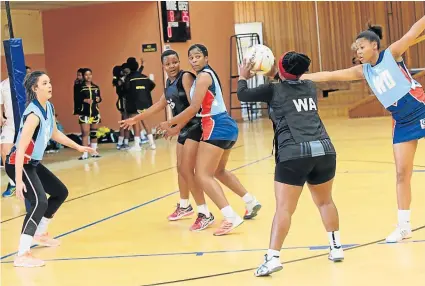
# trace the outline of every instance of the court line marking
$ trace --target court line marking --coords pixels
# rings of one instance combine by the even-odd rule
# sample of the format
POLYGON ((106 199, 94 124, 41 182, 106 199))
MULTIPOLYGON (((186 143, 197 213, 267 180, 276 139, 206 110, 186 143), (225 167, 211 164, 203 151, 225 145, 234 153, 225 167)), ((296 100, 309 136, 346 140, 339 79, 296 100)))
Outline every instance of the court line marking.
MULTIPOLYGON (((89 227, 108 220, 118 216, 134 210, 162 199, 177 193, 180 191, 175 191, 170 193, 169 193, 160 197, 156 198, 144 203, 140 204, 128 209, 102 219, 96 221, 65 233, 57 236, 54 238, 59 238, 70 234, 89 227)), ((244 168, 257 163, 261 161, 265 160, 272 156, 273 155, 268 155, 268 156, 261 158, 233 169, 229 170, 231 172, 244 168)), ((14 252, 1 257, 0 256, 0 260, 2 260, 13 255, 17 254, 17 252, 14 252)), ((34 245, 30 248, 34 248, 38 245, 34 245)))
MULTIPOLYGON (((172 169, 176 168, 176 166, 173 166, 166 168, 138 177, 119 183, 94 191, 65 201, 64 203, 66 203, 92 195, 98 193, 129 183, 151 176, 156 175, 160 173, 168 171, 172 169)), ((0 225, 9 221, 11 221, 25 216, 27 214, 21 214, 21 215, 14 217, 10 218, 0 222, 0 225)), ((245 146, 242 143, 241 145, 233 147, 232 150, 235 149, 245 146)))
MULTIPOLYGON (((221 250, 203 251, 181 252, 160 253, 146 254, 119 255, 107 256, 75 257, 48 259, 43 261, 55 262, 53 261, 68 261, 83 260, 106 259, 129 258, 145 257, 168 256, 174 256, 189 255, 202 256, 205 254, 233 253, 246 252, 266 251, 268 249, 240 249, 238 250, 221 250)), ((330 245, 318 246, 303 246, 285 247, 281 250, 290 250, 307 249, 313 251, 328 249, 330 245)), ((358 245, 356 244, 348 244, 343 246, 344 249, 350 247, 358 245)), ((13 263, 12 259, 11 261, 6 261, 0 262, 4 264, 13 263)))
MULTIPOLYGON (((178 283, 191 281, 204 279, 222 276, 230 275, 245 272, 251 271, 257 269, 257 267, 252 268, 248 268, 237 270, 232 271, 213 274, 202 276, 188 278, 161 282, 150 284, 143 284, 140 286, 147 286, 162 285, 178 283)), ((281 264, 290 264, 309 260, 320 257, 328 256, 327 251, 326 253, 315 255, 287 261, 281 264)), ((382 239, 374 241, 368 243, 362 244, 345 249, 345 251, 349 251, 355 249, 372 245, 385 241, 385 239, 382 239)), ((419 227, 412 230, 414 232, 425 228, 425 225, 419 227)))
MULTIPOLYGON (((103 256, 74 257, 57 258, 51 259, 45 259, 46 262, 67 261, 87 260, 110 259, 132 258, 147 257, 174 256, 179 256, 190 255, 201 256, 211 254, 226 254, 231 253, 252 252, 267 251, 267 249, 238 249, 234 250, 219 250, 203 251, 181 252, 158 253, 144 254, 115 255, 103 256)), ((312 251, 327 250, 329 247, 329 245, 320 245, 316 246, 302 246, 284 247, 280 250, 295 250, 304 249, 312 251)), ((421 243, 425 243, 425 239, 423 240, 408 240, 397 243, 378 242, 377 245, 395 245, 400 244, 421 243)), ((359 244, 346 244, 342 246, 344 250, 361 245, 359 244)), ((4 264, 13 263, 13 259, 9 261, 4 261, 0 262, 0 263, 4 264)))

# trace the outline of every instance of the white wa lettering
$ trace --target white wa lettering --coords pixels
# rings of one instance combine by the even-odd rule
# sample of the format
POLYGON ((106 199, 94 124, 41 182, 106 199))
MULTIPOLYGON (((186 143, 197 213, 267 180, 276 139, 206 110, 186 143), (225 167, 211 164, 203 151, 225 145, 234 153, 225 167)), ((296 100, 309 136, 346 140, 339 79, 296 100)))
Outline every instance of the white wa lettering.
POLYGON ((293 102, 298 112, 304 111, 308 111, 315 110, 317 111, 317 107, 313 99, 314 98, 305 98, 303 99, 293 99, 293 102))
POLYGON ((380 94, 381 94, 395 87, 396 85, 395 81, 394 80, 388 70, 384 70, 384 71, 378 74, 378 76, 373 77, 373 81, 376 91, 380 94))

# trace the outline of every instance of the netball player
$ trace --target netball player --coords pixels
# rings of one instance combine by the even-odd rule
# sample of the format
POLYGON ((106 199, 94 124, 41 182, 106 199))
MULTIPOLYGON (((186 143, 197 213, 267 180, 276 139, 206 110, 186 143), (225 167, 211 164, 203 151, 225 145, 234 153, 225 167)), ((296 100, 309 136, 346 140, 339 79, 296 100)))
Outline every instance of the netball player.
MULTIPOLYGON (((96 137, 97 130, 101 121, 98 104, 102 101, 100 90, 98 86, 92 82, 92 69, 86 68, 83 73, 83 81, 79 88, 79 92, 75 95, 76 97, 74 101, 78 103, 77 105, 76 112, 79 116, 79 123, 81 127, 82 135, 82 142, 83 146, 88 146, 89 140, 91 144, 91 146, 95 151, 97 148, 97 135, 96 137), (90 134, 90 140, 89 139, 90 134)), ((83 160, 88 159, 88 154, 86 151, 78 160, 83 160)), ((97 152, 91 156, 95 158, 101 157, 97 152)))
POLYGON ((53 106, 49 101, 52 95, 52 88, 49 77, 43 72, 36 71, 26 76, 24 83, 27 96, 27 107, 23 114, 16 142, 6 160, 5 168, 9 177, 14 178, 16 185, 16 194, 19 199, 30 199, 31 207, 25 217, 20 238, 18 253, 14 260, 14 265, 18 267, 38 267, 44 265, 44 261, 33 257, 30 250, 33 239, 38 244, 45 246, 58 246, 61 242, 50 237, 47 232, 48 224, 68 195, 68 190, 60 180, 45 167, 41 163, 46 145, 51 138, 59 143, 82 152, 95 153, 94 149, 78 145, 58 130, 56 126, 53 106), (51 196, 47 199, 46 193, 51 196))
POLYGON ((399 40, 393 43, 385 50, 379 52, 382 35, 382 28, 377 26, 371 27, 367 30, 360 33, 356 38, 357 54, 362 64, 348 69, 329 72, 322 72, 304 75, 303 78, 318 82, 325 81, 348 81, 365 79, 378 100, 393 116, 393 150, 396 167, 397 177, 396 187, 397 191, 398 215, 398 224, 395 230, 385 240, 390 243, 395 243, 412 236, 410 217, 411 191, 411 178, 413 170, 413 162, 419 139, 425 138, 425 95, 422 86, 412 78, 402 58, 403 53, 414 43, 416 39, 425 29, 425 15, 420 20, 416 22, 406 34, 399 40))
MULTIPOLYGON (((193 231, 199 231, 205 229, 214 222, 214 217, 209 211, 205 201, 204 195, 201 189, 197 187, 194 181, 194 173, 196 154, 202 134, 201 122, 200 118, 193 117, 181 130, 177 140, 177 160, 178 180, 180 196, 180 200, 175 211, 167 217, 171 222, 191 215, 195 212, 189 202, 189 194, 191 191, 197 205, 198 216, 195 222, 190 229, 193 231)), ((120 121, 120 125, 126 128, 148 118, 154 114, 164 110, 168 104, 171 109, 173 116, 176 116, 185 110, 190 104, 189 92, 196 76, 189 72, 180 69, 180 61, 177 52, 170 50, 166 50, 161 56, 162 64, 168 78, 166 82, 165 94, 157 102, 142 113, 127 120, 120 121)))
POLYGON ((280 250, 289 230, 291 223, 291 218, 294 213, 304 185, 307 182, 314 201, 319 210, 328 235, 330 246, 329 260, 342 261, 344 257, 340 241, 338 212, 332 198, 332 187, 336 169, 336 153, 324 126, 318 114, 316 89, 313 82, 299 80, 300 76, 307 71, 311 60, 305 55, 294 52, 288 52, 283 55, 278 64, 280 81, 276 83, 265 84, 253 89, 248 89, 247 80, 251 75, 250 71, 251 65, 247 64, 241 66, 237 92, 239 101, 250 102, 267 102, 271 108, 271 119, 275 127, 274 134, 275 160, 276 164, 274 177, 275 185, 276 209, 272 227, 270 245, 263 264, 255 272, 255 276, 265 276, 282 269, 282 265, 280 261, 280 250))
POLYGON ((191 103, 183 112, 169 120, 160 124, 161 129, 170 132, 174 132, 191 119, 200 111, 198 115, 201 119, 203 133, 197 152, 195 168, 195 180, 197 184, 212 200, 222 212, 224 219, 220 227, 215 231, 214 235, 223 235, 228 233, 243 223, 243 219, 235 212, 229 204, 220 185, 214 178, 215 177, 234 192, 244 199, 246 206, 245 218, 249 219, 257 215, 258 211, 261 207, 260 203, 250 194, 246 190, 239 181, 235 175, 225 169, 231 150, 237 139, 238 135, 238 127, 236 123, 228 114, 225 106, 220 82, 215 72, 208 64, 208 51, 206 47, 199 44, 195 44, 189 48, 188 53, 190 64, 197 74, 196 80, 192 86, 190 92, 191 103))

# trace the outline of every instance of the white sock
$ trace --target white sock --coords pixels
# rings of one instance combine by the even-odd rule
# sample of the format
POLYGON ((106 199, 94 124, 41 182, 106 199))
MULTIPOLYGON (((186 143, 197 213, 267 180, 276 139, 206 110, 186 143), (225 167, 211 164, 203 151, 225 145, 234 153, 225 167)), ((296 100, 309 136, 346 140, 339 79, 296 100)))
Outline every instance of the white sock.
POLYGON ((148 134, 147 137, 149 141, 150 145, 154 145, 155 144, 154 139, 152 134, 148 134))
POLYGON ((280 256, 280 251, 271 249, 268 249, 267 254, 268 258, 276 257, 279 258, 280 256))
POLYGON ((409 210, 398 210, 398 223, 401 227, 402 226, 406 225, 410 223, 410 217, 411 211, 409 210))
POLYGON ((124 139, 124 144, 127 145, 129 144, 129 139, 124 139))
POLYGON ((250 193, 246 193, 242 198, 243 200, 246 204, 251 203, 254 199, 254 198, 250 193))
POLYGON ((189 205, 189 199, 180 199, 180 208, 187 208, 189 205))
POLYGON ((123 136, 119 136, 118 138, 118 142, 117 145, 122 145, 124 140, 124 137, 123 136))
POLYGON ((91 144, 91 148, 93 148, 96 152, 97 148, 97 145, 99 144, 95 143, 91 143, 90 146, 91 144))
POLYGON ((12 179, 9 179, 9 182, 11 186, 15 186, 15 184, 12 179))
POLYGON ((208 208, 207 204, 202 204, 204 205, 198 205, 197 207, 198 213, 202 213, 203 214, 208 218, 210 217, 210 212, 208 208))
POLYGON ((30 250, 31 245, 33 240, 33 237, 29 235, 25 234, 21 234, 20 239, 18 252, 18 256, 22 256, 23 255, 30 250))
POLYGON ((140 147, 140 137, 134 137, 134 146, 136 147, 140 147))
POLYGON ((237 216, 236 214, 230 205, 227 206, 222 209, 221 210, 222 213, 225 218, 228 219, 232 220, 233 219, 237 216))
POLYGON ((332 249, 341 247, 340 236, 340 232, 338 231, 334 231, 332 232, 328 232, 328 235, 329 243, 332 249))
POLYGON ((43 217, 38 225, 37 229, 35 234, 37 235, 41 235, 47 232, 48 225, 51 219, 50 219, 43 217))
POLYGON ((84 152, 82 156, 82 158, 88 158, 88 152, 84 152))

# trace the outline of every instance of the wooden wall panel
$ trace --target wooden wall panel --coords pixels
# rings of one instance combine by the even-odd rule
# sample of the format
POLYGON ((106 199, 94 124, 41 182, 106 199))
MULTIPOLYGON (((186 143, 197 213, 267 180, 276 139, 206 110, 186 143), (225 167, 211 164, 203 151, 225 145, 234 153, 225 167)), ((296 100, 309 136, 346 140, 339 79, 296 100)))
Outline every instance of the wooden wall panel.
MULTIPOLYGON (((235 23, 258 22, 263 22, 264 43, 269 46, 277 56, 290 49, 295 49, 300 52, 307 53, 312 59, 311 71, 319 71, 319 52, 315 6, 317 2, 320 37, 320 45, 323 70, 332 70, 350 67, 353 54, 351 50, 351 46, 359 32, 367 28, 367 21, 383 26, 383 33, 382 48, 386 48, 392 42, 398 39, 408 31, 412 24, 425 14, 425 1, 409 2, 384 2, 380 1, 342 2, 326 2, 322 1, 314 2, 235 2, 235 23)), ((407 51, 405 58, 409 67, 425 67, 425 41, 407 51)))
MULTIPOLYGON (((320 38, 323 70, 333 70, 347 68, 353 65, 351 62, 353 53, 351 50, 351 46, 359 33, 367 28, 368 21, 375 24, 386 26, 386 12, 385 2, 318 2, 318 11, 320 34, 320 38)), ((384 35, 382 43, 382 48, 387 46, 386 40, 388 38, 384 27, 384 35)))
POLYGON ((318 41, 314 2, 234 2, 235 8, 235 23, 259 22, 263 22, 263 32, 264 44, 270 47, 273 51, 276 57, 278 57, 288 50, 295 50, 307 54, 312 60, 311 71, 319 71, 319 62, 318 41))

